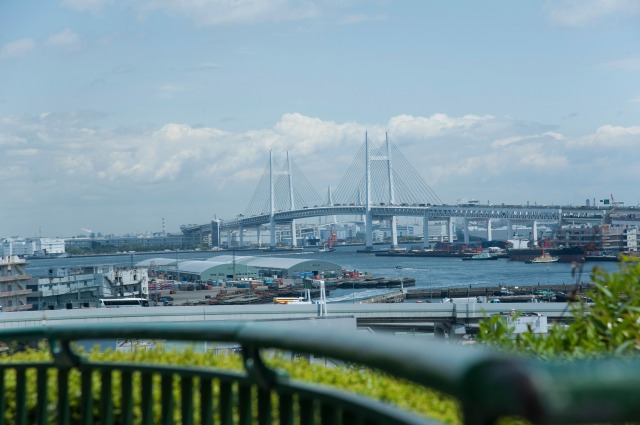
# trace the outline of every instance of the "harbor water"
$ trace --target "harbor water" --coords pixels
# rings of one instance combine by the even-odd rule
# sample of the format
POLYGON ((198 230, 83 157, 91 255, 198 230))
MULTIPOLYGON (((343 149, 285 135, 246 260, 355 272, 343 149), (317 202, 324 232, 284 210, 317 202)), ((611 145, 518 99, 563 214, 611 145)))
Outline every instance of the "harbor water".
MULTIPOLYGON (((388 278, 401 277, 414 278, 416 283, 414 288, 440 290, 444 288, 463 287, 495 287, 501 285, 511 288, 544 285, 566 285, 568 289, 576 283, 576 277, 572 276, 572 263, 528 264, 507 259, 501 259, 494 261, 463 261, 459 258, 425 257, 389 257, 377 256, 373 253, 357 253, 363 247, 345 246, 338 246, 334 252, 318 252, 318 248, 310 247, 301 250, 278 252, 258 250, 237 251, 236 256, 255 256, 259 255, 295 258, 305 257, 321 259, 339 264, 343 269, 365 272, 374 276, 388 278)), ((50 269, 65 268, 72 269, 86 266, 113 265, 120 267, 130 267, 141 261, 152 258, 174 258, 179 260, 198 259, 202 260, 221 255, 230 255, 227 251, 194 251, 188 252, 136 253, 105 256, 92 256, 29 260, 27 272, 36 277, 47 277, 50 269)), ((352 289, 333 289, 328 298, 328 302, 356 302, 391 292, 397 292, 397 289, 352 289)), ((617 271, 620 263, 610 262, 585 262, 580 282, 588 284, 593 267, 599 267, 609 271, 617 271)), ((386 249, 380 245, 377 250, 386 249)))

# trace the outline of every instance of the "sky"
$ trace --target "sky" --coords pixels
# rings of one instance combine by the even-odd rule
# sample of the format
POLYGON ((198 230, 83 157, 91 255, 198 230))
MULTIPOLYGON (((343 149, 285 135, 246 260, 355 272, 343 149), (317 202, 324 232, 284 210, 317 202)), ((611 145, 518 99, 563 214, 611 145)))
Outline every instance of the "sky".
POLYGON ((0 12, 0 236, 71 236, 90 231, 119 234, 163 231, 178 232, 181 225, 235 217, 246 210, 267 165, 270 151, 281 164, 287 152, 320 194, 337 186, 365 140, 365 131, 373 144, 384 142, 385 132, 444 203, 473 199, 496 204, 579 205, 611 197, 628 205, 640 205, 640 3, 634 0, 456 1, 392 0, 2 0, 0 12))

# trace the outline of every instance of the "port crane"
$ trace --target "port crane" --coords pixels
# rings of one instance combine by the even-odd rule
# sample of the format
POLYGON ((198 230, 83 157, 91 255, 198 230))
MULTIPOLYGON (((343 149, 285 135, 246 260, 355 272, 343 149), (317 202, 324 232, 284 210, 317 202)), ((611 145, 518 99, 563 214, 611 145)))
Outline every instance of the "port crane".
POLYGON ((337 243, 337 238, 333 225, 331 225, 330 228, 330 234, 328 240, 328 248, 330 249, 336 245, 337 243))

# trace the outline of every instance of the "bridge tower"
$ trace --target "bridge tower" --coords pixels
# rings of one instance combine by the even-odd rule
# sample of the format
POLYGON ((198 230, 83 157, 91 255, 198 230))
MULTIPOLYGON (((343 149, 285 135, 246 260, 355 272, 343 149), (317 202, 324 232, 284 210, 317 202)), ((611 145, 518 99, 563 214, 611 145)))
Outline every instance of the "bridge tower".
MULTIPOLYGON (((385 140, 387 156, 386 160, 387 162, 387 166, 389 185, 389 201, 390 205, 395 205, 395 190, 394 185, 392 164, 391 157, 392 159, 388 135, 388 131, 385 134, 385 140)), ((397 247, 398 243, 397 238, 397 220, 396 216, 392 216, 390 222, 391 227, 392 247, 393 248, 397 247)))
POLYGON ((365 131, 365 250, 373 250, 373 228, 371 206, 371 181, 370 158, 370 151, 369 146, 368 133, 365 131))
MULTIPOLYGON (((287 168, 288 180, 290 203, 290 210, 292 211, 296 209, 295 204, 292 173, 291 163, 288 150, 286 154, 287 156, 287 168)), ((292 247, 296 247, 297 245, 296 228, 296 224, 295 220, 291 220, 291 229, 292 247)))
MULTIPOLYGON (((287 150, 287 170, 275 171, 273 165, 273 154, 270 150, 269 169, 269 179, 270 193, 269 197, 270 213, 270 249, 276 249, 276 225, 274 216, 275 212, 275 180, 274 176, 283 175, 287 175, 288 181, 288 186, 290 210, 295 210, 295 201, 293 183, 293 176, 290 156, 287 150)), ((291 227, 292 247, 297 247, 296 228, 295 220, 291 220, 291 227)))
MULTIPOLYGON (((366 232, 365 247, 366 250, 373 250, 373 228, 371 208, 371 161, 386 161, 388 184, 388 205, 395 205, 395 191, 393 174, 392 158, 389 140, 387 132, 385 135, 386 155, 370 155, 368 134, 365 132, 365 159, 366 163, 365 167, 366 178, 365 176, 366 192, 365 209, 366 221, 365 234, 366 232)), ((396 216, 390 217, 390 223, 392 243, 392 248, 398 246, 397 235, 397 225, 396 216)))
POLYGON ((274 212, 275 214, 275 206, 274 191, 275 193, 274 185, 274 181, 273 158, 273 154, 270 149, 269 166, 269 174, 270 196, 270 203, 269 201, 270 209, 270 248, 275 250, 276 244, 276 238, 275 229, 276 231, 274 212))

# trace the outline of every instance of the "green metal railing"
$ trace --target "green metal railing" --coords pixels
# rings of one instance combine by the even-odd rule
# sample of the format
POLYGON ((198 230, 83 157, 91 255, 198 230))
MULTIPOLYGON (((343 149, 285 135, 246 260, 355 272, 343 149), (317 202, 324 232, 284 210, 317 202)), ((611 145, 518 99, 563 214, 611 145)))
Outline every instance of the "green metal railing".
POLYGON ((160 423, 243 424, 425 424, 431 421, 378 401, 311 383, 296 382, 269 368, 262 359, 264 349, 280 349, 288 352, 315 354, 340 361, 364 365, 456 397, 461 402, 465 424, 487 424, 505 416, 520 416, 538 424, 629 422, 640 420, 640 361, 606 361, 553 364, 505 355, 478 348, 398 337, 285 326, 272 323, 242 323, 120 324, 20 328, 0 330, 0 341, 49 340, 53 361, 44 363, 0 363, 0 412, 15 411, 15 418, 0 413, 0 424, 71 424, 146 424, 159 423, 153 407, 161 405, 160 423), (237 343, 241 348, 245 370, 241 372, 169 365, 95 362, 74 351, 74 341, 118 338, 237 343), (120 388, 117 415, 114 406, 114 387, 120 388), (72 379, 79 379, 79 391, 72 391, 72 379), (7 382, 14 379, 15 391, 7 391, 7 382), (80 410, 70 408, 71 402, 79 399, 80 410))

